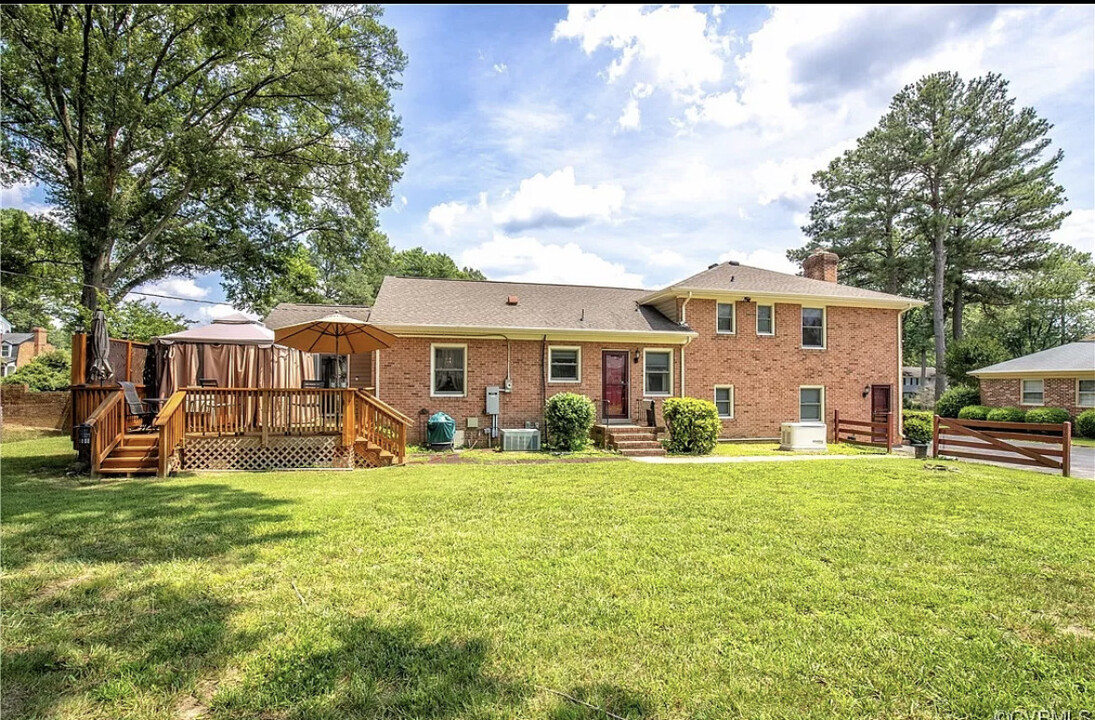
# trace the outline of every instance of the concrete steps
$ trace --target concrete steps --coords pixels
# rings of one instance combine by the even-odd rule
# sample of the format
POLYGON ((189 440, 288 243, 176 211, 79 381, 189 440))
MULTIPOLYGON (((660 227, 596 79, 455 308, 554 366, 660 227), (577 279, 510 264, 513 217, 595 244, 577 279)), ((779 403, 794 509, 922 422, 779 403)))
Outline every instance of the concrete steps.
POLYGON ((634 426, 615 426, 607 425, 600 428, 600 434, 603 439, 603 445, 607 448, 618 452, 622 455, 629 457, 642 457, 665 456, 665 451, 658 439, 663 429, 634 426))

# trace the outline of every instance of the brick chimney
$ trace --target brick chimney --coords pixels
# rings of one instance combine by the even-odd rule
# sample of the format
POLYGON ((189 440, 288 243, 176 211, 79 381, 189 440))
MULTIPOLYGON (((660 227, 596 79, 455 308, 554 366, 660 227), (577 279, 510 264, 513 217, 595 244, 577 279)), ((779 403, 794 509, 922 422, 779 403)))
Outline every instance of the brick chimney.
POLYGON ((47 329, 40 327, 36 327, 32 329, 34 357, 41 354, 48 345, 48 333, 47 329))
POLYGON ((818 249, 803 261, 802 265, 805 277, 826 282, 837 283, 838 279, 838 272, 839 256, 829 251, 818 249))

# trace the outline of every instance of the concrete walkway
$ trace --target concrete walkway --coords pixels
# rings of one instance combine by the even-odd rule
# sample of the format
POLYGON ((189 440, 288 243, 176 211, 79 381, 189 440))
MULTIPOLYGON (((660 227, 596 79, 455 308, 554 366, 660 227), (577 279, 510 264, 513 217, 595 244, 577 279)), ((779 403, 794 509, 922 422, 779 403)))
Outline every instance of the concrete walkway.
POLYGON ((889 455, 883 454, 838 455, 809 454, 789 455, 753 456, 679 456, 631 457, 631 461, 655 464, 708 464, 731 463, 771 462, 825 461, 829 460, 908 459, 910 455, 896 454, 889 455))

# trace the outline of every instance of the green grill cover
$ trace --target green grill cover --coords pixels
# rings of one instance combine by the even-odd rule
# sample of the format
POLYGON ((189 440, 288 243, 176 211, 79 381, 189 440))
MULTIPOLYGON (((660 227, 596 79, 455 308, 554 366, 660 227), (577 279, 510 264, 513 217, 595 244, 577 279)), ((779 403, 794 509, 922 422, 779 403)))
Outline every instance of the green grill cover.
POLYGON ((427 441, 431 446, 440 445, 451 445, 454 440, 455 430, 456 424, 453 418, 447 414, 439 411, 430 417, 427 422, 427 441))

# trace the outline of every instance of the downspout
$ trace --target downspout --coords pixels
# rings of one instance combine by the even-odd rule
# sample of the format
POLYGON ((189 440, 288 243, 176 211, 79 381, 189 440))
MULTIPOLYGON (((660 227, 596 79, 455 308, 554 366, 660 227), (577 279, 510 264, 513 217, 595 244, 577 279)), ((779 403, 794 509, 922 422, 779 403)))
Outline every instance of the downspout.
POLYGON ((685 388, 685 380, 686 376, 685 371, 685 349, 691 342, 695 338, 690 335, 680 349, 680 397, 686 397, 685 388))
MULTIPOLYGON (((684 349, 694 338, 690 336, 681 347, 680 352, 680 397, 685 397, 685 381, 686 377, 685 366, 685 354, 684 349)), ((682 303, 681 308, 679 325, 687 325, 686 316, 687 305, 692 298, 692 293, 690 290, 682 303)))
POLYGON ((541 426, 546 431, 545 415, 544 415, 546 403, 546 378, 547 368, 546 364, 547 348, 547 336, 545 333, 542 340, 541 359, 541 373, 540 377, 541 381, 541 426))

